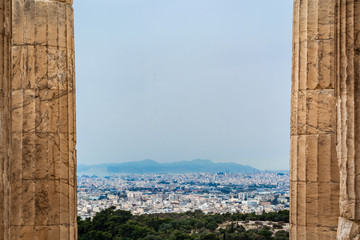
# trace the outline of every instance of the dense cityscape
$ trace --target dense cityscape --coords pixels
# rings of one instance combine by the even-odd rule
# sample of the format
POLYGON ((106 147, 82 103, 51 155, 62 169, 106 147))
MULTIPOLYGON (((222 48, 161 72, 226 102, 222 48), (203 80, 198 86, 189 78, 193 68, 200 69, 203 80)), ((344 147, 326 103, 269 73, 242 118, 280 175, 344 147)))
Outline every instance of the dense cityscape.
POLYGON ((81 219, 92 218, 99 212, 112 206, 119 210, 125 210, 130 212, 135 215, 161 213, 183 213, 191 211, 200 210, 205 213, 252 213, 259 214, 289 209, 289 175, 285 172, 257 172, 252 174, 230 173, 221 173, 197 173, 175 174, 126 174, 114 176, 104 177, 82 175, 78 177, 78 214, 81 219))

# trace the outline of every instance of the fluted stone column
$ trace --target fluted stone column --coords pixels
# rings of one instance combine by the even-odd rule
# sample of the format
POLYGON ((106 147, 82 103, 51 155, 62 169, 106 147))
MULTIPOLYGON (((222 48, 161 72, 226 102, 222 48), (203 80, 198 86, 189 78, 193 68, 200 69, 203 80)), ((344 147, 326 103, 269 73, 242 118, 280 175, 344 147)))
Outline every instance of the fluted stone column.
POLYGON ((5 8, 0 7, 0 11, 10 11, 9 17, 4 13, 5 32, 9 32, 9 43, 5 42, 8 35, 2 34, 1 59, 0 66, 2 94, 0 100, 1 113, 0 117, 1 125, 1 139, 4 147, 0 148, 2 160, 1 166, 2 178, 0 182, 0 214, 6 218, 0 218, 0 240, 14 239, 18 240, 73 239, 77 239, 76 220, 76 152, 74 63, 74 36, 72 0, 15 0, 9 1, 1 0, 5 8))
POLYGON ((293 42, 292 96, 291 131, 291 177, 290 236, 292 240, 317 240, 336 239, 336 235, 339 212, 339 172, 336 154, 336 107, 335 103, 336 57, 336 0, 294 0, 293 42))
POLYGON ((4 1, 0 1, 0 240, 9 239, 10 229, 9 225, 10 217, 9 213, 10 213, 9 203, 10 197, 10 154, 11 153, 10 148, 11 144, 10 137, 11 114, 10 99, 10 62, 11 54, 10 50, 11 36, 11 29, 10 25, 11 13, 11 0, 4 1))
POLYGON ((356 0, 352 0, 342 1, 338 0, 338 60, 337 77, 338 81, 337 86, 337 120, 338 124, 337 129, 337 147, 340 170, 340 177, 341 181, 340 190, 340 215, 338 231, 338 239, 344 240, 353 239, 360 240, 360 40, 359 36, 360 32, 360 1, 356 0))

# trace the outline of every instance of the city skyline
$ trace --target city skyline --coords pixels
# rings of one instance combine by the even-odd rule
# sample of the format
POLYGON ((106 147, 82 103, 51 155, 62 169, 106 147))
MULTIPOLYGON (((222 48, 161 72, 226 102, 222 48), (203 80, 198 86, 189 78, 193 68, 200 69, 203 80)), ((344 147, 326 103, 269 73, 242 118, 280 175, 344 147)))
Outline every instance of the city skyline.
POLYGON ((75 1, 76 68, 77 80, 78 164, 92 164, 136 161, 151 159, 161 162, 168 162, 197 159, 210 159, 216 162, 234 162, 262 169, 289 169, 289 141, 291 65, 291 33, 292 3, 287 1, 270 2, 266 1, 249 2, 229 1, 162 1, 120 1, 110 0, 99 6, 96 1, 75 1))

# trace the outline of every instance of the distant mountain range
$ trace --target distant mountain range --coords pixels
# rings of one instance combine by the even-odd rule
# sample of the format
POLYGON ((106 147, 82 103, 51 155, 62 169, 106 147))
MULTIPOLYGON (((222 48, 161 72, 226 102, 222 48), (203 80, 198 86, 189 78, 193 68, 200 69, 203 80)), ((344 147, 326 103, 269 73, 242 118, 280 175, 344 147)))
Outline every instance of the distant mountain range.
POLYGON ((204 159, 197 159, 190 161, 183 161, 171 163, 160 163, 153 160, 147 160, 114 164, 88 165, 78 165, 77 171, 79 175, 84 175, 82 174, 91 175, 106 176, 127 173, 135 174, 154 173, 199 173, 197 172, 207 173, 228 172, 233 173, 237 172, 242 173, 252 173, 260 171, 252 167, 235 163, 216 163, 210 160, 204 159))

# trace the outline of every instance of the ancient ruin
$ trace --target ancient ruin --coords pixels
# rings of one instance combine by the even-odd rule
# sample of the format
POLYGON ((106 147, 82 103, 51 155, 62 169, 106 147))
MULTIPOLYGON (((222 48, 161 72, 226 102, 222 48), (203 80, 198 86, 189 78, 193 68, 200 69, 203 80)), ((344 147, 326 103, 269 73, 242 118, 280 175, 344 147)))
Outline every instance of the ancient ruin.
POLYGON ((360 109, 357 108, 360 102, 360 49, 360 1, 354 0, 294 0, 293 42, 292 99, 291 134, 291 204, 290 213, 291 228, 290 233, 291 239, 337 239, 341 240, 360 239, 360 159, 359 155, 360 147, 360 109))
POLYGON ((74 36, 72 0, 0 0, 0 7, 0 56, 0 141, 0 240, 17 239, 45 239, 77 239, 76 214, 76 158, 75 103, 74 60, 74 36))
MULTIPOLYGON (((20 239, 76 239, 76 154, 74 56, 74 36, 72 0, 0 0, 0 7, 0 166, 0 240, 20 239)), ((360 239, 360 71, 360 0, 294 0, 291 137, 291 226, 290 235, 293 240, 360 239)))

